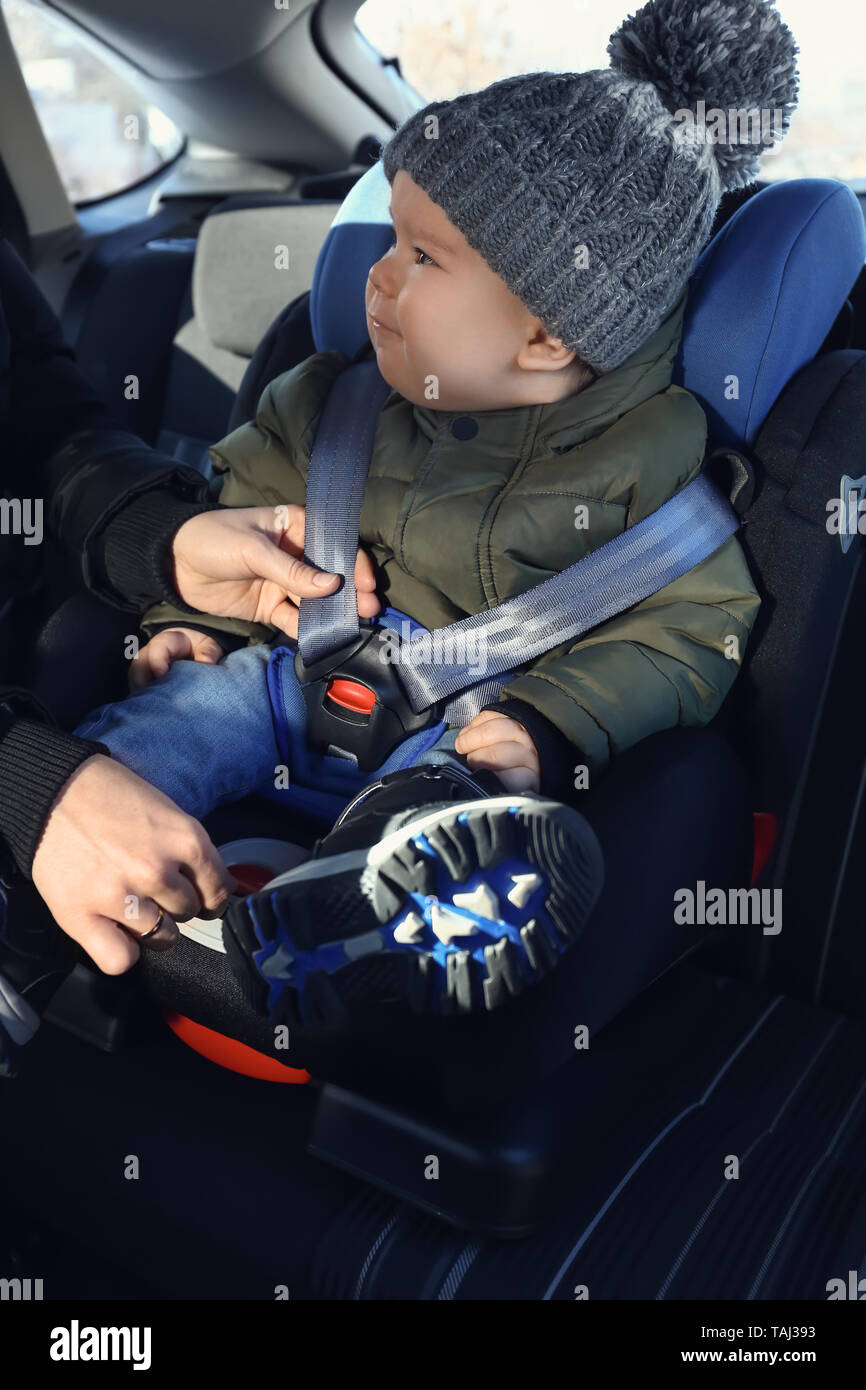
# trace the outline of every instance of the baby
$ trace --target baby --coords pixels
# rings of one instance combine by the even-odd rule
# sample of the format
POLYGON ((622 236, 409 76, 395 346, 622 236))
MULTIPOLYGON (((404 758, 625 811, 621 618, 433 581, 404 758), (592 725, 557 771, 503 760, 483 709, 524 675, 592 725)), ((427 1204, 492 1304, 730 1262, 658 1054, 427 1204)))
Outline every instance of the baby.
MULTIPOLYGON (((766 0, 693 12, 677 0, 652 0, 611 37, 611 69, 514 77, 415 113, 383 148, 396 239, 369 271, 364 302, 372 351, 389 391, 380 413, 363 503, 356 577, 359 616, 439 628, 523 593, 645 518, 699 474, 706 447, 706 419, 695 397, 671 383, 692 268, 708 236, 721 192, 751 182, 758 165, 754 148, 679 139, 674 113, 713 91, 746 92, 756 106, 796 91, 791 37, 766 0), (725 44, 726 8, 762 42, 725 44), (719 51, 717 74, 700 54, 719 51)), ((601 850, 585 818, 562 802, 593 781, 616 755, 658 729, 712 720, 737 674, 760 601, 738 542, 733 535, 695 568, 621 614, 527 664, 470 721, 449 728, 443 720, 406 738, 373 773, 308 744, 306 709, 284 634, 299 597, 263 588, 259 623, 208 617, 162 604, 144 616, 148 641, 132 668, 133 698, 97 711, 79 729, 195 815, 286 778, 294 805, 326 795, 339 821, 307 862, 227 913, 224 944, 255 1005, 276 1019, 311 1020, 367 1000, 400 999, 435 1013, 496 1007, 548 971, 581 931, 602 887, 601 850)), ((253 419, 211 449, 223 506, 269 506, 278 543, 302 555, 306 490, 314 434, 329 388, 349 360, 339 352, 317 353, 267 385, 253 419)))

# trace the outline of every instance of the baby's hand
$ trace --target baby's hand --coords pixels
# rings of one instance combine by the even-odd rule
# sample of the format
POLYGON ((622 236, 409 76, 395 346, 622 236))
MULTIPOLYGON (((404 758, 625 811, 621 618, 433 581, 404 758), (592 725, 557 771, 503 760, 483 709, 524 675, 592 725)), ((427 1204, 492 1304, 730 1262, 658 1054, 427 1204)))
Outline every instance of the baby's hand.
POLYGON ((540 783, 540 764, 536 748, 528 732, 515 720, 491 710, 483 710, 461 730, 455 743, 456 751, 466 755, 470 769, 488 768, 494 770, 509 792, 538 791, 540 783))
POLYGON ((217 664, 225 654, 223 649, 214 638, 202 632, 186 627, 166 628, 157 634, 142 648, 130 667, 129 678, 130 688, 134 690, 142 688, 157 678, 166 674, 174 662, 181 660, 190 660, 207 664, 217 664))

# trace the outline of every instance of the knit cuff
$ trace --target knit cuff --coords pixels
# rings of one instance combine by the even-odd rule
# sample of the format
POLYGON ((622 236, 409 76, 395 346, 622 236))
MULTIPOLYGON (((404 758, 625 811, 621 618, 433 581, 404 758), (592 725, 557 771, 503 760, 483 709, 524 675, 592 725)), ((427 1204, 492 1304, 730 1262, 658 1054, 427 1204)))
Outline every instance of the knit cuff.
POLYGON ((25 717, 12 722, 0 739, 0 835, 17 870, 29 880, 33 860, 43 828, 59 792, 79 765, 94 754, 110 755, 110 751, 104 744, 79 738, 55 727, 25 717))
POLYGON ((580 750, 545 716, 533 706, 519 699, 506 697, 502 700, 485 708, 514 719, 523 726, 532 739, 538 755, 540 768, 540 790, 552 799, 563 802, 571 800, 574 789, 574 764, 580 760, 580 750))
POLYGON ((106 528, 102 543, 102 565, 109 584, 131 606, 142 611, 156 603, 167 602, 191 614, 200 611, 185 603, 174 586, 172 546, 176 533, 187 520, 206 511, 220 510, 218 503, 184 501, 165 489, 155 489, 138 495, 113 518, 106 528))

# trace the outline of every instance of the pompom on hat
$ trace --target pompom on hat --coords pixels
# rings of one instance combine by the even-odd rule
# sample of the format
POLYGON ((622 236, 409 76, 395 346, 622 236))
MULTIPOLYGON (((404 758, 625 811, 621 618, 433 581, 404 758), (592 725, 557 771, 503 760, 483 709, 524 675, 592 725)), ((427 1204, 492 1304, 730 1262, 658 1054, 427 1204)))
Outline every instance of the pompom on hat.
POLYGON ((653 333, 681 293, 706 242, 723 192, 747 186, 757 177, 762 149, 784 137, 798 99, 795 39, 768 0, 651 0, 622 23, 609 41, 610 68, 577 73, 532 73, 501 80, 482 90, 431 103, 408 118, 383 148, 381 160, 390 183, 401 168, 443 209, 454 226, 546 328, 599 374, 616 369, 653 333))

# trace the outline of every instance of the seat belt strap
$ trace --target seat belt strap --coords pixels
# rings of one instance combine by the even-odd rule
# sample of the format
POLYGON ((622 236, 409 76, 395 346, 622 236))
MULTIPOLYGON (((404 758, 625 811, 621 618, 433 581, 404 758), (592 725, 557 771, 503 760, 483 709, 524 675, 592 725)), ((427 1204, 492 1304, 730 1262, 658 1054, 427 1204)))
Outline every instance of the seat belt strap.
MULTIPOLYGON (((399 644, 400 678, 415 712, 454 695, 444 714, 454 723, 496 696, 515 669, 642 601, 702 562, 739 529, 740 521, 731 505, 708 476, 701 474, 654 512, 558 574, 492 608, 399 644)), ((311 563, 346 576, 342 589, 334 595, 300 601, 298 646, 308 665, 347 643, 359 634, 354 568, 358 545, 361 507, 379 413, 390 390, 373 360, 351 365, 337 376, 326 401, 311 457, 307 491, 305 554, 311 563)))
POLYGON ((306 496, 305 559, 323 570, 344 575, 344 582, 338 592, 319 598, 302 598, 299 609, 298 647, 308 665, 360 634, 354 570, 358 547, 361 509, 379 414, 391 389, 379 371, 376 359, 349 366, 337 376, 327 397, 311 454, 306 496))
POLYGON ((559 573, 498 606, 410 640, 400 647, 400 676, 413 707, 418 709, 479 683, 478 694, 488 701, 504 683, 490 679, 505 675, 555 647, 572 640, 664 588, 712 554, 739 528, 740 521, 730 504, 708 477, 701 474, 650 515, 559 573))

